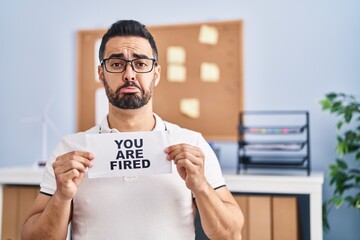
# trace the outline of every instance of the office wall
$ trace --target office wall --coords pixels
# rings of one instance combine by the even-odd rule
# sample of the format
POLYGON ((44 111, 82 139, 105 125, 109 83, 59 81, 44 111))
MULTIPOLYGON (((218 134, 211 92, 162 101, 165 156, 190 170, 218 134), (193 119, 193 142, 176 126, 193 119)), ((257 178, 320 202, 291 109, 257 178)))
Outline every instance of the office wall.
MULTIPOLYGON (((1 113, 0 121, 2 128, 0 139, 0 167, 31 165, 41 158, 41 123, 23 121, 29 117, 42 115, 46 105, 51 102, 48 115, 58 127, 61 135, 73 133, 76 127, 76 32, 81 29, 105 28, 118 19, 137 19, 148 25, 155 25, 241 19, 244 21, 244 90, 245 110, 255 110, 307 109, 311 113, 311 128, 312 166, 314 171, 323 171, 327 175, 327 166, 335 157, 335 128, 336 118, 322 111, 317 101, 330 91, 337 91, 360 95, 360 2, 356 0, 306 0, 302 1, 290 0, 286 1, 274 0, 261 1, 257 0, 189 1, 152 1, 80 0, 76 1, 20 0, 0 0, 0 105, 1 113)), ((360 233, 358 226, 360 219, 359 213, 345 209, 331 213, 330 218, 333 229, 329 235, 325 235, 325 239, 355 239, 360 233), (335 219, 342 219, 335 224, 335 219)), ((236 163, 236 142, 220 142, 215 144, 221 148, 221 162, 224 168, 233 168, 236 163)), ((52 150, 61 138, 49 129, 48 140, 48 152, 52 150)), ((325 181, 324 196, 328 196, 330 192, 325 181)))

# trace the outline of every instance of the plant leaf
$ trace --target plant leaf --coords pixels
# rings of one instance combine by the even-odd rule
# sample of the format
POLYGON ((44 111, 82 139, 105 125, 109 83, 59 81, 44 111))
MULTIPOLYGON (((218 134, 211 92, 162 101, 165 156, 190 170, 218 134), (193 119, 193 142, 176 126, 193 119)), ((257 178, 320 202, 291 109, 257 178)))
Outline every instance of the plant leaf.
POLYGON ((339 121, 337 124, 337 130, 339 131, 343 125, 343 121, 339 121))
POLYGON ((337 151, 340 155, 341 156, 345 155, 348 151, 348 144, 347 146, 346 142, 342 141, 340 142, 339 142, 336 148, 337 151))
POLYGON ((336 98, 337 97, 337 93, 331 92, 333 93, 330 93, 326 94, 326 98, 330 100, 332 100, 336 98))
POLYGON ((339 101, 335 102, 334 102, 330 108, 330 112, 331 112, 333 113, 338 111, 341 110, 342 106, 342 103, 339 101))
POLYGON ((322 99, 324 100, 320 100, 319 102, 322 106, 322 110, 326 110, 330 108, 332 104, 330 100, 328 99, 322 99))
POLYGON ((345 112, 344 117, 346 123, 349 123, 351 121, 352 117, 352 111, 347 109, 345 112))
POLYGON ((329 204, 326 200, 324 203, 323 201, 322 209, 323 209, 322 213, 323 227, 324 232, 327 233, 330 231, 330 227, 328 219, 328 214, 330 210, 329 209, 329 204))
POLYGON ((355 159, 358 160, 360 159, 360 151, 356 153, 355 159))
POLYGON ((342 159, 337 159, 337 165, 342 169, 347 169, 348 167, 348 166, 345 161, 341 160, 342 159))
POLYGON ((343 203, 343 198, 339 196, 335 196, 335 197, 331 199, 331 203, 333 203, 337 209, 340 208, 343 203))

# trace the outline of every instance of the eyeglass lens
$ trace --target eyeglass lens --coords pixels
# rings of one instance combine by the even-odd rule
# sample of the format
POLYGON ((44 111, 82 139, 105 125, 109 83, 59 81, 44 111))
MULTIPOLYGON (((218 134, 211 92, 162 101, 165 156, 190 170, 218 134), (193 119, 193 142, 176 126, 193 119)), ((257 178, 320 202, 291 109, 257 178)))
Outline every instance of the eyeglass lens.
POLYGON ((144 73, 149 72, 152 70, 154 62, 152 59, 139 59, 127 60, 115 58, 110 58, 105 61, 105 66, 107 71, 115 73, 120 73, 124 71, 127 66, 127 63, 130 62, 133 69, 135 71, 139 73, 144 73))

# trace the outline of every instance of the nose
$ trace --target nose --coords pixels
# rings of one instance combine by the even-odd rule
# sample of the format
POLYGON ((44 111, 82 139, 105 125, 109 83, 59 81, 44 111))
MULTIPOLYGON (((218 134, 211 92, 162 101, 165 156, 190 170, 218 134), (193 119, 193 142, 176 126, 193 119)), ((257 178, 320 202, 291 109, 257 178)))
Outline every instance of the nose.
POLYGON ((136 74, 134 70, 133 69, 132 64, 131 62, 127 62, 123 76, 123 80, 124 82, 129 81, 135 81, 135 74, 136 74))

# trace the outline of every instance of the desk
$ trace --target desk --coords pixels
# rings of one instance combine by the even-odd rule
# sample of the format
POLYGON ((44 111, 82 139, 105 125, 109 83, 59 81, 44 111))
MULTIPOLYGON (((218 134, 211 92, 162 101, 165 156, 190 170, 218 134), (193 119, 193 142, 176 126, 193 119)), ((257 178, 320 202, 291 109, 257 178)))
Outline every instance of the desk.
MULTIPOLYGON (((0 239, 2 235, 3 208, 3 195, 4 185, 18 185, 25 186, 23 185, 32 186, 38 186, 42 178, 43 169, 37 168, 4 168, 0 169, 0 239)), ((25 214, 27 213, 22 213, 25 214)))
MULTIPOLYGON (((312 173, 310 176, 302 175, 236 175, 234 169, 234 173, 230 173, 225 170, 224 175, 228 188, 233 192, 256 193, 281 194, 305 194, 309 195, 310 203, 310 235, 312 240, 323 239, 322 234, 322 195, 323 173, 312 173)), ((3 192, 3 185, 31 185, 35 186, 39 184, 42 178, 42 169, 38 168, 4 168, 0 170, 0 232, 1 234, 2 220, 3 192)))
POLYGON ((229 174, 224 171, 224 175, 228 188, 233 192, 258 193, 281 194, 305 194, 309 195, 310 203, 310 238, 315 240, 319 239, 323 239, 322 232, 323 234, 322 225, 322 186, 324 178, 322 173, 312 173, 310 176, 302 175, 243 175, 229 174))

